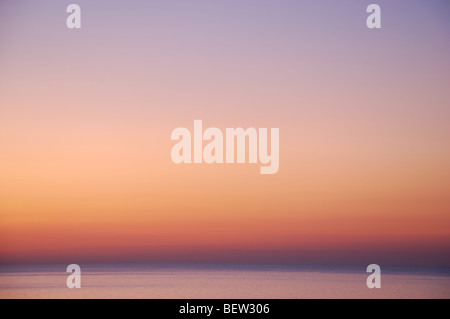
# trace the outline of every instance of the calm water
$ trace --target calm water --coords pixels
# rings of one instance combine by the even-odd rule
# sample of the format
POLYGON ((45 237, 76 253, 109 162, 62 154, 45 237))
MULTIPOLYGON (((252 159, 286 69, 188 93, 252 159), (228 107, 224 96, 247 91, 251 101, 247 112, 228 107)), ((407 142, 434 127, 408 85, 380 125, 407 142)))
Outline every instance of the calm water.
POLYGON ((450 298, 450 269, 402 268, 381 267, 381 289, 368 289, 366 285, 367 274, 364 267, 336 267, 304 266, 300 267, 262 266, 230 266, 154 265, 81 265, 81 289, 67 289, 66 280, 69 274, 65 272, 67 265, 11 266, 0 266, 0 298, 450 298))

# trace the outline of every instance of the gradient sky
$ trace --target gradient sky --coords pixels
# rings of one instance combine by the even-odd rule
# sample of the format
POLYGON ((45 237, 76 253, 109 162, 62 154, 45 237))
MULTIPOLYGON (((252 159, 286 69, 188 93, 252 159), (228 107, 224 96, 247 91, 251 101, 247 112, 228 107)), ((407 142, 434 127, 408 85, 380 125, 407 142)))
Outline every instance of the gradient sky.
POLYGON ((450 29, 448 1, 273 1, 261 0, 203 1, 5 1, 0 2, 0 263, 95 262, 223 262, 423 265, 450 266, 450 29), (280 131, 280 171, 274 175, 259 175, 260 164, 229 165, 177 165, 171 162, 171 131, 179 126, 193 130, 193 120, 202 119, 204 127, 278 127, 280 131), (82 7, 82 29, 72 31, 66 27, 66 6, 74 2, 82 7), (365 7, 374 2, 382 7, 382 29, 367 29, 365 7))

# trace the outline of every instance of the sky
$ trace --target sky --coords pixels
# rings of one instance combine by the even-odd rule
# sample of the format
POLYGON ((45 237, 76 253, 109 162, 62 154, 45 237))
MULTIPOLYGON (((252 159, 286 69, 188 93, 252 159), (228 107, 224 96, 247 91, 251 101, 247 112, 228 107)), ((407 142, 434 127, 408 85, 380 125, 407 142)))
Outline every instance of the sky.
POLYGON ((329 264, 368 264, 450 266, 450 68, 449 5, 447 1, 271 1, 265 0, 225 1, 44 1, 6 0, 0 2, 0 263, 179 262, 329 264), (259 175, 260 164, 174 164, 171 159, 171 131, 179 126, 192 130, 194 120, 201 119, 204 127, 280 128, 280 169, 275 175, 259 175), (81 29, 66 28, 66 7, 73 2, 81 6, 81 29), (373 2, 380 4, 382 29, 368 29, 366 7, 373 2))

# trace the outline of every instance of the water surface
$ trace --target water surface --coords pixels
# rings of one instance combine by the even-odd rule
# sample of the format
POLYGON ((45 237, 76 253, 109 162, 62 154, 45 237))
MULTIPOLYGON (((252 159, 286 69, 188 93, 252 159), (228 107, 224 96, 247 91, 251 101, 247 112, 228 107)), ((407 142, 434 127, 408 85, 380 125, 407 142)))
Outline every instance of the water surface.
POLYGON ((0 298, 170 298, 328 298, 450 298, 450 270, 446 268, 403 268, 382 267, 381 289, 369 289, 366 285, 367 274, 364 267, 297 266, 193 265, 157 265, 139 264, 117 265, 81 265, 81 289, 69 289, 66 285, 66 279, 69 274, 65 272, 67 265, 22 265, 18 266, 6 265, 0 266, 0 298))

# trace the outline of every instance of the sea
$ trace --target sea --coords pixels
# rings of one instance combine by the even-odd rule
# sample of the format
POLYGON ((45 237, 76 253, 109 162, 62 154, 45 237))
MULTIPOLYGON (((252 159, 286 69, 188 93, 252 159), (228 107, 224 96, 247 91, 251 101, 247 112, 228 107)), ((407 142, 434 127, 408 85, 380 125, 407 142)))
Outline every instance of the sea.
POLYGON ((324 298, 328 299, 355 298, 362 299, 402 298, 450 299, 450 268, 385 267, 381 266, 380 288, 368 288, 366 282, 369 275, 365 266, 281 265, 224 265, 176 264, 80 264, 80 288, 67 288, 67 279, 70 273, 66 272, 68 265, 55 264, 51 265, 0 265, 0 299, 21 298, 45 299, 50 298, 66 299, 93 298, 108 299, 115 298, 166 299, 297 299, 324 298))

